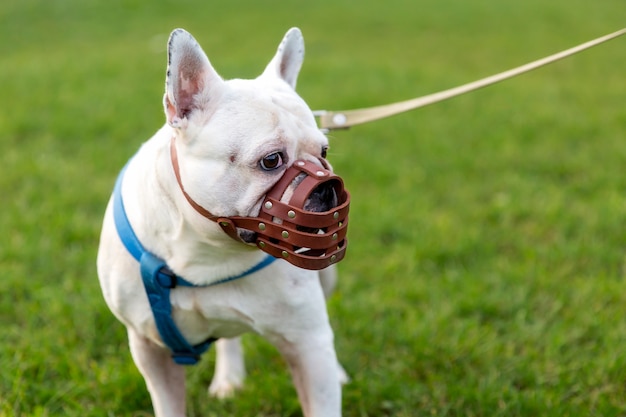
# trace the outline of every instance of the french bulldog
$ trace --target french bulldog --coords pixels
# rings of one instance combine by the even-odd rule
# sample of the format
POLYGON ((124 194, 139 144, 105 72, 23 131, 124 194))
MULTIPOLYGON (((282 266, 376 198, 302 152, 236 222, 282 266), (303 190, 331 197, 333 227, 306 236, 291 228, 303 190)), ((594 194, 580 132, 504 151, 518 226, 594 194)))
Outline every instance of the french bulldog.
MULTIPOLYGON (((219 76, 194 38, 182 29, 173 30, 168 43, 168 62, 164 103, 166 124, 144 143, 124 169, 105 212, 96 267, 104 298, 111 311, 127 327, 131 356, 146 382, 156 417, 185 416, 185 352, 173 361, 173 349, 164 336, 175 332, 184 346, 206 348, 212 341, 216 354, 216 369, 208 392, 219 399, 230 396, 244 383, 245 371, 240 335, 249 331, 263 336, 277 348, 288 364, 305 417, 326 417, 341 416, 341 385, 348 379, 336 356, 325 300, 336 283, 335 254, 322 267, 301 268, 296 260, 305 248, 280 245, 280 237, 260 239, 266 223, 259 222, 257 230, 228 219, 253 218, 272 205, 267 194, 297 164, 322 177, 334 175, 326 157, 329 142, 317 126, 311 110, 294 89, 304 56, 304 42, 299 28, 290 28, 263 73, 253 80, 234 79, 226 81, 219 76), (261 250, 267 244, 279 247, 274 257, 261 250), (157 322, 163 313, 170 330, 163 330, 157 322), (169 280, 165 290, 150 288, 164 279, 169 280)), ((342 202, 336 187, 315 187, 298 209, 288 210, 289 217, 331 211, 342 202)), ((286 184, 284 193, 274 204, 288 203, 305 175, 299 174, 286 184)), ((336 240, 338 235, 323 228, 296 227, 292 230, 336 240)), ((273 216, 268 226, 279 227, 283 221, 273 216)))

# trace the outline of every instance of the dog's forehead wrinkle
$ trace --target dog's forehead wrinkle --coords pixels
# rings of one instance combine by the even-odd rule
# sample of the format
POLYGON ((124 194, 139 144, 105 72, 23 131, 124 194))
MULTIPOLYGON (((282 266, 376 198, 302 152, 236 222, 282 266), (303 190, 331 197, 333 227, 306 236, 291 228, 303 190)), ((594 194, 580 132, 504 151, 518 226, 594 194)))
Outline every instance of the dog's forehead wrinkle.
POLYGON ((209 126, 203 130, 202 135, 207 146, 215 147, 215 145, 219 145, 225 150, 226 158, 234 157, 239 160, 248 162, 259 159, 273 152, 282 151, 294 153, 298 139, 297 135, 287 132, 294 130, 287 124, 283 123, 279 114, 271 108, 263 107, 254 107, 254 111, 250 111, 250 107, 232 105, 230 104, 217 110, 209 126))
POLYGON ((267 107, 263 101, 246 101, 242 104, 227 97, 225 105, 221 105, 215 110, 208 123, 198 134, 196 155, 211 156, 231 164, 237 161, 237 165, 247 165, 251 167, 256 167, 262 158, 274 152, 283 152, 286 158, 285 162, 290 163, 297 159, 304 159, 316 162, 320 156, 323 147, 328 145, 328 138, 320 132, 316 125, 311 126, 305 121, 291 113, 282 112, 271 106, 267 107))
POLYGON ((291 113, 296 112, 300 115, 310 113, 310 110, 302 98, 292 89, 285 83, 281 81, 277 81, 269 83, 258 80, 233 79, 226 82, 237 92, 237 95, 244 100, 249 101, 255 100, 263 104, 260 105, 268 108, 274 106, 278 108, 281 113, 291 113))
POLYGON ((304 130, 317 129, 316 123, 311 111, 304 101, 292 90, 288 88, 282 89, 270 88, 263 85, 259 86, 254 84, 255 80, 230 80, 232 89, 228 99, 228 103, 224 103, 231 117, 236 118, 242 118, 241 122, 236 122, 240 126, 249 126, 245 128, 254 130, 259 128, 272 129, 281 128, 286 136, 298 138, 304 130))

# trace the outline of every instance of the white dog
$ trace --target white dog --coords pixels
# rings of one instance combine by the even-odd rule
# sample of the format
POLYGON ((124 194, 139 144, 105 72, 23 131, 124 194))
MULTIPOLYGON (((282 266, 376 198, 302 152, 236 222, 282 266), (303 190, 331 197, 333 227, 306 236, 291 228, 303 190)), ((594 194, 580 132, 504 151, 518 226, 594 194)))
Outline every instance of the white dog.
POLYGON ((213 396, 226 397, 243 384, 245 372, 239 336, 245 332, 257 332, 277 347, 288 363, 305 416, 333 417, 341 414, 341 383, 347 378, 337 361, 324 298, 335 282, 334 263, 343 258, 349 197, 325 160, 328 140, 318 129, 310 109, 294 90, 304 53, 303 37, 297 28, 288 31, 266 70, 255 80, 222 80, 190 33, 180 29, 173 31, 168 44, 169 59, 164 104, 167 124, 139 149, 121 174, 105 215, 97 263, 99 277, 105 300, 115 316, 127 326, 132 357, 144 377, 157 417, 185 415, 185 364, 193 364, 210 343, 216 340, 216 371, 209 389, 213 396), (293 202, 301 185, 311 182, 300 202, 293 202), (271 197, 281 182, 283 191, 271 197), (301 170, 285 177, 296 167, 301 170), (325 240, 316 250, 317 240, 325 240), (288 239, 303 239, 294 244, 288 239))

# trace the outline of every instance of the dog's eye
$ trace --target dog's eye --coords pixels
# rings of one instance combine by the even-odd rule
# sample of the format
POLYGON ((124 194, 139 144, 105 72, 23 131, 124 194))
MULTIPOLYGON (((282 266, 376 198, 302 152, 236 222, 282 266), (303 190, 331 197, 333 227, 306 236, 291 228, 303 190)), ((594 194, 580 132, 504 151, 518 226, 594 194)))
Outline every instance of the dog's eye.
POLYGON ((282 152, 275 152, 266 156, 260 161, 260 165, 263 170, 268 171, 274 170, 278 168, 283 165, 283 156, 282 152))
POLYGON ((327 156, 328 146, 324 146, 323 148, 322 146, 321 157, 324 159, 326 159, 327 156))

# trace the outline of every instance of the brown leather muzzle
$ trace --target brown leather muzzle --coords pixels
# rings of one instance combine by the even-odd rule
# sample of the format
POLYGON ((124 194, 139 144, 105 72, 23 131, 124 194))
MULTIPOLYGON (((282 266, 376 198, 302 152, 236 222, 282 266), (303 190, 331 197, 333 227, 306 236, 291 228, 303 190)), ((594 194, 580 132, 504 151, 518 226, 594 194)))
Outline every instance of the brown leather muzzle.
POLYGON ((221 217, 213 215, 194 201, 186 192, 181 180, 175 143, 172 138, 170 150, 172 163, 178 183, 187 200, 198 212, 209 220, 216 221, 227 234, 237 241, 242 241, 236 228, 249 230, 256 234, 256 245, 263 251, 275 257, 284 259, 294 265, 305 269, 318 270, 325 268, 343 259, 347 245, 346 237, 350 196, 339 176, 311 162, 298 160, 286 170, 280 180, 266 193, 259 215, 255 217, 234 216, 230 217, 221 217), (320 189, 327 193, 332 192, 336 198, 336 206, 326 211, 308 211, 304 208, 320 189), (281 201, 286 191, 295 181, 297 184, 288 202, 281 201))

